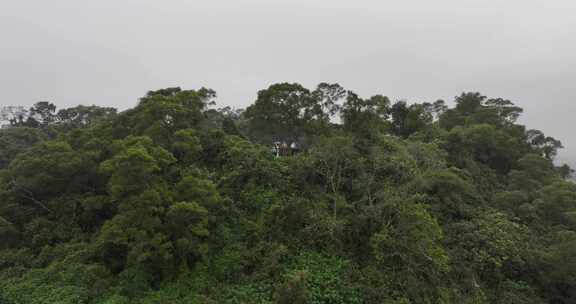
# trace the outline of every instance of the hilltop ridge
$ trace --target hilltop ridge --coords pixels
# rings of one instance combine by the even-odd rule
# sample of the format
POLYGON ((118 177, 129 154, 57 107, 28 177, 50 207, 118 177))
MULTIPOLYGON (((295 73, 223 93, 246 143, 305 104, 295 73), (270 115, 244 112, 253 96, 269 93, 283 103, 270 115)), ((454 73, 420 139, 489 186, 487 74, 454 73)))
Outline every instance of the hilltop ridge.
POLYGON ((244 110, 210 108, 217 96, 213 90, 170 88, 147 92, 136 107, 119 113, 115 109, 92 106, 58 109, 50 102, 41 102, 12 119, 0 134, 0 303, 116 303, 500 303, 504 304, 571 303, 576 302, 576 184, 567 181, 573 173, 569 166, 553 164, 561 143, 553 137, 517 123, 523 109, 508 100, 470 92, 456 96, 453 108, 442 101, 409 104, 380 95, 364 98, 336 84, 322 83, 310 90, 297 83, 278 83, 260 91, 254 103, 244 110), (272 153, 274 141, 297 141, 298 152, 272 153))

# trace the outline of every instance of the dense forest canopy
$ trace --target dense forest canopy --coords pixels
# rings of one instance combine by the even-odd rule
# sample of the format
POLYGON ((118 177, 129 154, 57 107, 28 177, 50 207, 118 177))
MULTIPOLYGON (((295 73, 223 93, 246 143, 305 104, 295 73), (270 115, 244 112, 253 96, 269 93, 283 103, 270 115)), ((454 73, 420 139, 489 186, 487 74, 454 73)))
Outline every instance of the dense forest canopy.
POLYGON ((312 90, 295 83, 278 83, 258 92, 256 101, 244 110, 213 107, 216 93, 209 89, 187 90, 171 88, 148 92, 135 108, 119 113, 115 109, 92 106, 58 109, 51 102, 39 102, 31 108, 5 108, 1 116, 8 123, 0 132, 0 304, 46 303, 366 303, 500 303, 505 304, 576 303, 576 184, 568 181, 573 169, 552 162, 562 143, 540 131, 528 129, 517 121, 523 110, 510 101, 473 92, 457 95, 453 107, 441 100, 425 104, 394 101, 382 95, 364 98, 335 84, 322 83, 312 90), (301 152, 277 158, 270 150, 274 141, 298 142, 301 152))

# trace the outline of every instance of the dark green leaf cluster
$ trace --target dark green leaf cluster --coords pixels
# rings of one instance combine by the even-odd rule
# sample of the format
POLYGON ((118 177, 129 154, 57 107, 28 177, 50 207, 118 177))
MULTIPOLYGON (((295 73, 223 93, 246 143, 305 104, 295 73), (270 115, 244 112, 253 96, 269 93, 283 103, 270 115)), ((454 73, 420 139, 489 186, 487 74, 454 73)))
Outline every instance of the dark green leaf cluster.
POLYGON ((561 145, 560 141, 516 123, 522 109, 507 100, 468 92, 456 97, 453 108, 441 100, 430 103, 393 102, 381 94, 365 99, 335 84, 322 83, 311 91, 299 84, 281 83, 260 91, 254 104, 244 110, 212 108, 215 92, 209 89, 189 90, 170 88, 147 92, 136 107, 117 114, 116 109, 80 106, 58 111, 52 103, 42 102, 10 119, 11 126, 0 129, 0 303, 20 304, 29 303, 303 303, 471 303, 576 303, 576 185, 568 180, 573 170, 567 166, 555 167, 553 159, 561 145), (300 152, 279 157, 269 151, 274 141, 298 142, 300 152))

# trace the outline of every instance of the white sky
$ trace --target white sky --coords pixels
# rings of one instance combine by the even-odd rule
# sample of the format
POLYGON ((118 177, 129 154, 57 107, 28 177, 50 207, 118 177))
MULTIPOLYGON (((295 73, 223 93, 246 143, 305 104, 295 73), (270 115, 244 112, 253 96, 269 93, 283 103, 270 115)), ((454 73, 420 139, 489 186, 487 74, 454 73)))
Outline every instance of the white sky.
POLYGON ((573 117, 576 111, 576 1, 572 0, 405 0, 401 1, 341 0, 139 0, 0 0, 0 105, 29 105, 39 100, 49 100, 62 107, 84 104, 94 104, 124 109, 135 105, 137 98, 149 90, 172 86, 187 88, 209 87, 218 91, 218 104, 244 107, 253 101, 257 91, 275 82, 299 82, 310 88, 320 82, 336 82, 364 96, 380 93, 396 99, 423 102, 442 98, 448 101, 463 91, 479 91, 485 95, 510 99, 525 109, 523 122, 563 141, 566 147, 560 158, 576 162, 576 137, 573 117))

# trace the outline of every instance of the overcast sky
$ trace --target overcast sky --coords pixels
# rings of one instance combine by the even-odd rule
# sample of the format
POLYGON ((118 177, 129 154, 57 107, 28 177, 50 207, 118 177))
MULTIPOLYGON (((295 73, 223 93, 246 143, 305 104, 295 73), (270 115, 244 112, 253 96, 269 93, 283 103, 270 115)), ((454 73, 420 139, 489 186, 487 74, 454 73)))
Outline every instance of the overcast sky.
POLYGON ((218 91, 218 104, 244 107, 253 101, 258 90, 276 82, 298 82, 311 87, 320 82, 337 82, 363 96, 381 93, 395 99, 423 102, 441 98, 450 101, 462 91, 478 91, 488 96, 510 99, 525 109, 523 122, 561 140, 567 147, 560 157, 576 164, 576 136, 573 117, 576 111, 576 1, 572 0, 424 0, 420 1, 348 0, 163 0, 0 0, 0 105, 29 105, 38 100, 49 100, 62 107, 84 104, 112 106, 122 109, 132 107, 147 90, 173 86, 188 88, 210 87, 218 91))

